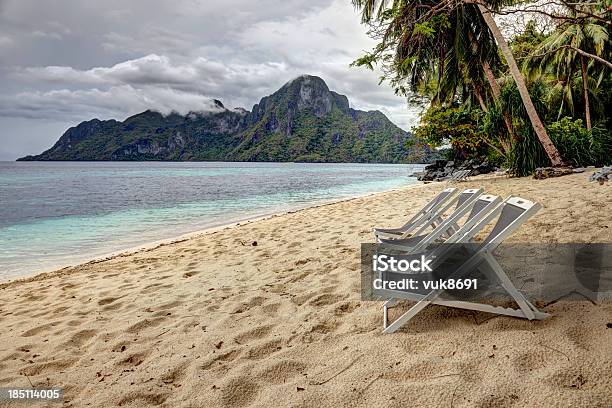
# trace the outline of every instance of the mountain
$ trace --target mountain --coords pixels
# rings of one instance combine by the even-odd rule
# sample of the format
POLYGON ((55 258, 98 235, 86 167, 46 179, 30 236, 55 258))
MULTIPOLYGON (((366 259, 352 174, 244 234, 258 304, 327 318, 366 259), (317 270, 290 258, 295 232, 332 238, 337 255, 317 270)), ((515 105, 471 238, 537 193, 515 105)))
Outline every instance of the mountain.
POLYGON ((304 75, 289 82, 273 94, 265 97, 249 111, 239 108, 232 110, 226 109, 221 102, 215 100, 216 110, 203 113, 190 113, 184 116, 176 113, 165 115, 148 110, 122 121, 93 119, 68 129, 50 149, 37 156, 27 156, 17 160, 175 160, 350 162, 373 162, 386 163, 429 162, 433 154, 426 146, 414 140, 411 134, 400 129, 379 111, 361 111, 350 108, 348 98, 330 90, 320 77, 304 75))

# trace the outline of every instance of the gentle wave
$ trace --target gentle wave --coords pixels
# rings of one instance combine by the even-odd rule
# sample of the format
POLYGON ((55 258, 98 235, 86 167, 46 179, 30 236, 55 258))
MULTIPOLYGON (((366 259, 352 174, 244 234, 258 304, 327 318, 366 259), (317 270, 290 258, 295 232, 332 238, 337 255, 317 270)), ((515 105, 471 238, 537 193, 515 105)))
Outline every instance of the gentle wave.
POLYGON ((0 162, 0 194, 2 201, 0 212, 0 280, 12 278, 37 271, 81 262, 101 255, 207 228, 261 215, 301 208, 323 202, 402 187, 417 182, 410 174, 423 168, 419 165, 267 163, 119 162, 0 162))

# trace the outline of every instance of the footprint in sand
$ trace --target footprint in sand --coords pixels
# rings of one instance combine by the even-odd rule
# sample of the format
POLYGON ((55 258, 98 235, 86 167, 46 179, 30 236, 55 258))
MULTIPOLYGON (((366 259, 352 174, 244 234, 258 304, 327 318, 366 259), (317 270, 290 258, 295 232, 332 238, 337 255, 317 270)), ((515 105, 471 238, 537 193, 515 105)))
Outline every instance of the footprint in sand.
POLYGON ((234 349, 223 353, 219 355, 215 355, 206 362, 202 364, 200 368, 204 370, 219 368, 223 367, 225 363, 231 362, 238 358, 241 354, 241 351, 238 349, 234 349))
POLYGON ((310 333, 327 334, 335 332, 340 325, 338 321, 332 320, 326 320, 328 321, 321 322, 314 325, 312 327, 309 331, 310 333))
POLYGON ((183 304, 183 302, 178 300, 174 300, 176 301, 171 301, 158 306, 157 306, 160 310, 164 311, 173 309, 183 304))
POLYGON ((256 296, 251 298, 246 302, 246 306, 250 307, 249 308, 257 306, 261 306, 266 300, 266 298, 261 296, 256 296))
POLYGON ((80 348, 86 344, 91 339, 97 334, 97 330, 88 329, 82 330, 78 332, 71 336, 69 340, 63 344, 60 348, 80 348))
POLYGON ((127 350, 132 343, 128 341, 122 341, 113 345, 111 349, 112 352, 123 352, 127 350))
POLYGON ((286 281, 286 283, 295 283, 305 279, 311 275, 311 273, 310 271, 306 271, 294 276, 286 281))
POLYGON ((318 296, 313 299, 309 301, 309 304, 315 306, 324 306, 333 304, 338 302, 344 299, 344 296, 327 293, 318 296))
POLYGON ((61 306, 52 310, 49 314, 54 315, 60 314, 64 312, 70 308, 65 306, 61 306))
POLYGON ((248 342, 250 340, 259 339, 267 336, 270 332, 273 326, 269 325, 270 326, 261 326, 245 332, 235 337, 235 340, 239 342, 240 344, 248 342))
POLYGON ((264 297, 259 296, 255 296, 246 301, 241 303, 237 305, 234 304, 232 309, 231 314, 236 314, 243 313, 249 310, 254 307, 261 306, 267 299, 264 297))
POLYGON ((101 299, 98 301, 98 305, 103 306, 110 304, 121 298, 122 297, 108 297, 101 299))
POLYGON ((56 374, 61 373, 76 363, 77 359, 63 359, 37 363, 29 366, 22 369, 22 373, 28 376, 36 376, 36 375, 49 373, 56 374))
POLYGON ((273 340, 257 346, 255 346, 249 349, 246 354, 246 358, 251 360, 255 360, 263 358, 281 350, 282 348, 282 340, 278 339, 277 340, 273 340))
POLYGON ((298 306, 302 305, 315 296, 313 293, 307 293, 305 294, 291 297, 291 302, 298 306))
POLYGON ((160 283, 156 283, 148 285, 144 288, 144 289, 139 292, 142 294, 147 294, 157 292, 166 289, 172 288, 175 285, 171 284, 168 284, 164 285, 160 283))
POLYGON ((171 369, 161 376, 161 381, 165 384, 171 384, 176 387, 181 387, 180 381, 185 377, 187 369, 189 365, 188 363, 183 363, 171 369))
POLYGON ((139 407, 143 406, 160 405, 164 403, 170 395, 169 393, 159 393, 137 392, 132 392, 125 396, 118 402, 118 406, 135 406, 139 407))
POLYGON ((585 350, 589 350, 590 347, 589 342, 591 336, 588 330, 585 330, 581 325, 577 325, 568 328, 565 332, 566 336, 577 346, 585 350))
POLYGON ((273 303, 269 304, 263 305, 262 309, 264 313, 269 316, 274 316, 277 314, 278 310, 281 307, 280 303, 273 303))
POLYGON ((189 271, 181 275, 185 278, 190 278, 200 273, 196 271, 189 271))
POLYGON ((24 337, 29 337, 37 335, 52 328, 55 324, 51 323, 47 323, 33 328, 25 331, 26 332, 23 332, 21 336, 24 337))
POLYGON ((121 309, 123 306, 124 305, 123 302, 114 302, 103 307, 102 310, 105 311, 113 311, 121 309))
POLYGON ((66 325, 72 327, 76 327, 80 326, 83 322, 83 321, 78 319, 74 319, 69 321, 68 322, 67 320, 66 325))
POLYGON ((244 407, 252 404, 259 393, 260 388, 259 385, 252 381, 247 377, 240 377, 229 380, 229 382, 222 387, 222 393, 221 400, 224 406, 239 407, 244 407))
POLYGON ((336 316, 340 316, 352 313, 353 312, 359 307, 360 307, 360 303, 356 301, 352 301, 350 302, 346 302, 335 308, 334 313, 336 316))
POLYGON ((553 357, 550 352, 543 350, 535 350, 519 354, 518 356, 512 359, 512 362, 517 371, 523 373, 544 368, 547 367, 550 361, 553 357))
POLYGON ((500 407, 521 406, 518 403, 520 398, 519 396, 520 392, 510 392, 506 391, 500 395, 496 395, 490 394, 479 400, 475 402, 474 406, 480 408, 500 407))
POLYGON ((292 360, 282 360, 282 361, 264 365, 264 366, 255 377, 271 383, 280 384, 284 383, 293 378, 303 373, 307 366, 304 363, 292 360))
POLYGON ((119 366, 130 367, 134 367, 138 366, 144 362, 150 353, 148 352, 139 352, 131 354, 129 356, 119 361, 116 365, 119 366))
POLYGON ((155 327, 161 324, 165 319, 164 317, 155 317, 157 318, 144 319, 128 327, 126 331, 130 333, 137 333, 147 329, 155 327))
POLYGON ((553 374, 546 377, 545 381, 555 386, 563 388, 574 389, 586 389, 592 387, 594 383, 590 378, 579 369, 574 367, 557 369, 553 374))

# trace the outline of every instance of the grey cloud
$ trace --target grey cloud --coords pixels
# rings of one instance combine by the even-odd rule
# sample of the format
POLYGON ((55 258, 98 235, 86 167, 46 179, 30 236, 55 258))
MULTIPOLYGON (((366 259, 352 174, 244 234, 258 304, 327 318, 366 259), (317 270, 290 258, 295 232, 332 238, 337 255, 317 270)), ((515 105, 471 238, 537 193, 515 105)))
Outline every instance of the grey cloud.
POLYGON ((214 111, 219 110, 210 97, 193 93, 189 93, 165 87, 150 87, 134 88, 130 85, 112 86, 107 90, 91 89, 74 91, 65 89, 46 92, 30 92, 20 93, 14 96, 0 98, 0 116, 36 119, 88 119, 92 117, 113 118, 121 118, 150 109, 166 114, 174 111, 182 114, 186 114, 191 111, 214 111))
POLYGON ((29 110, 36 108, 36 115, 57 119, 56 115, 65 115, 65 110, 57 110, 56 104, 85 100, 88 110, 82 110, 83 106, 76 107, 73 116, 85 112, 95 112, 96 104, 103 113, 124 111, 131 112, 138 109, 155 109, 165 112, 172 109, 171 102, 176 104, 175 110, 179 112, 205 110, 202 100, 216 98, 247 107, 264 95, 270 85, 286 72, 286 67, 277 63, 266 63, 239 65, 227 65, 200 57, 184 63, 175 62, 166 56, 149 55, 138 59, 125 61, 110 67, 97 67, 87 70, 80 70, 69 67, 48 66, 44 67, 29 67, 17 70, 11 74, 12 78, 28 83, 39 84, 43 83, 65 87, 63 89, 44 92, 37 91, 20 93, 14 98, 15 102, 9 99, 0 104, 0 115, 11 116, 33 117, 29 110), (76 84, 93 89, 67 89, 76 84), (111 110, 108 104, 114 102, 117 108, 111 110), (44 112, 45 100, 49 106, 49 110, 44 112), (151 97, 157 88, 160 92, 155 97, 151 97), (165 102, 160 99, 165 95, 170 99, 165 102), (180 95, 182 99, 171 98, 174 95, 180 95), (30 101, 24 104, 18 101, 30 101), (131 100, 133 106, 128 105, 131 100))
POLYGON ((12 44, 13 44, 13 39, 7 36, 0 36, 0 47, 6 47, 12 44))

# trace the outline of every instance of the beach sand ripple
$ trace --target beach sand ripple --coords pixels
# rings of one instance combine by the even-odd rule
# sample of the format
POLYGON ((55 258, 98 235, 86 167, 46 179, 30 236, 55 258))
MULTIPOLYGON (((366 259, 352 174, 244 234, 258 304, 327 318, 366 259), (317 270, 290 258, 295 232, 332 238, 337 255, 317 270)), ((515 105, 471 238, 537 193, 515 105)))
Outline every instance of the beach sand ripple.
MULTIPOLYGON (((370 240, 372 226, 397 226, 441 189, 443 184, 429 184, 302 210, 204 234, 189 239, 0 286, 0 387, 64 387, 66 400, 62 406, 183 407, 199 406, 384 407, 427 406, 450 407, 576 406, 609 407, 612 396, 612 309, 610 304, 597 305, 584 301, 558 301, 543 308, 554 317, 533 322, 435 306, 426 308, 396 335, 381 335, 381 303, 360 301, 359 245, 370 240)), ((461 188, 482 187, 491 194, 516 195, 542 203, 544 208, 510 238, 517 242, 612 242, 611 188, 587 182, 588 173, 546 180, 485 178, 460 184, 461 188)), ((408 304, 392 309, 392 318, 408 308, 408 304)))

